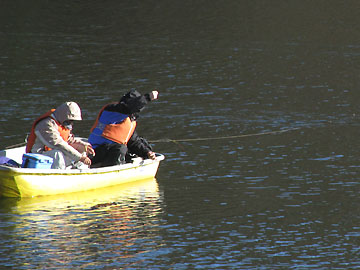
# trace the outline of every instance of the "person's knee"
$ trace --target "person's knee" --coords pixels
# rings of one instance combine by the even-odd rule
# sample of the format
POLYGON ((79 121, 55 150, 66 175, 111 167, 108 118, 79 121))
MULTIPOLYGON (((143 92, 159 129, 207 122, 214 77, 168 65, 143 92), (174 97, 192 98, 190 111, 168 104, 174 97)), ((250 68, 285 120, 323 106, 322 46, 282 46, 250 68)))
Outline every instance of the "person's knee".
POLYGON ((124 164, 126 161, 125 162, 125 158, 127 151, 127 147, 126 145, 118 144, 113 144, 109 149, 109 153, 108 151, 107 156, 103 163, 105 165, 103 166, 108 166, 124 164))
POLYGON ((53 150, 45 152, 41 153, 43 154, 52 158, 53 158, 53 162, 51 168, 54 169, 66 169, 66 163, 64 154, 61 151, 57 150, 53 150))
POLYGON ((114 144, 110 149, 108 158, 110 163, 113 165, 117 165, 124 164, 125 162, 125 156, 127 151, 127 147, 124 145, 118 144, 114 144))
POLYGON ((109 145, 104 145, 100 146, 95 149, 95 155, 92 160, 92 163, 93 161, 92 167, 102 167, 118 165, 126 163, 126 159, 125 159, 127 151, 127 147, 126 145, 118 144, 107 144, 109 145))

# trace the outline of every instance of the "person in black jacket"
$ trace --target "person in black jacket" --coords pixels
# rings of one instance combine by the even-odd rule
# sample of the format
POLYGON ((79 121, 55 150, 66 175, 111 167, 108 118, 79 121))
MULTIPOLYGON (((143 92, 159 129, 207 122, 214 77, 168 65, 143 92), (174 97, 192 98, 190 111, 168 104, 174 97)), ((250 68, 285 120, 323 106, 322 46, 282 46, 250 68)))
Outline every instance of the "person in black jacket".
POLYGON ((116 165, 125 163, 130 160, 129 156, 134 155, 144 158, 156 159, 156 156, 151 147, 144 138, 137 135, 136 128, 136 120, 139 116, 139 114, 149 102, 158 98, 158 90, 144 95, 135 90, 131 90, 122 97, 119 102, 108 104, 103 107, 99 113, 97 118, 92 128, 89 138, 89 142, 95 150, 95 154, 92 158, 92 167, 100 167, 116 165))

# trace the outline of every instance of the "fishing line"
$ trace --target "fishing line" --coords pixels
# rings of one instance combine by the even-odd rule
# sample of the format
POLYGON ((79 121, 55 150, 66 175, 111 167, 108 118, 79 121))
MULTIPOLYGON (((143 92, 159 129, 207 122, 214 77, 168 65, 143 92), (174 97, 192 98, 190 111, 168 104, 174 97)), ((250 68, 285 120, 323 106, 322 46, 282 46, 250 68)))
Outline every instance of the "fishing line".
POLYGON ((231 136, 211 137, 202 138, 182 139, 170 139, 164 138, 166 139, 153 140, 149 140, 150 143, 172 142, 174 143, 185 142, 200 141, 213 140, 230 139, 237 138, 241 138, 255 136, 270 135, 274 134, 278 134, 287 132, 299 129, 300 128, 291 128, 293 129, 289 129, 274 131, 265 132, 249 134, 235 135, 231 136))
POLYGON ((28 143, 24 142, 22 143, 20 143, 8 146, 3 149, 9 149, 17 147, 24 146, 28 143))
MULTIPOLYGON (((296 130, 300 128, 291 128, 293 129, 288 129, 275 131, 263 132, 259 133, 247 134, 228 136, 214 137, 199 138, 185 139, 171 139, 167 138, 156 140, 149 140, 149 143, 159 143, 172 142, 180 146, 178 142, 186 142, 199 141, 216 140, 227 139, 242 138, 246 137, 259 136, 277 134, 283 133, 296 130)), ((14 147, 22 146, 26 145, 26 140, 25 142, 5 147, 5 149, 13 148, 14 147)))

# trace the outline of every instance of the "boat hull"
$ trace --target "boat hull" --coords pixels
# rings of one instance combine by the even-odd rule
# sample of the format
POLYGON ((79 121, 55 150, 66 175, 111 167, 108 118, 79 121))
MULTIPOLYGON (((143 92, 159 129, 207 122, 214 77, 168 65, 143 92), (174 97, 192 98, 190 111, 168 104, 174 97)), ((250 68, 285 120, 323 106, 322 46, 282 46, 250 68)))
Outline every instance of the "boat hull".
POLYGON ((68 170, 46 169, 20 168, 16 168, 0 165, 0 197, 29 197, 62 194, 102 188, 155 177, 160 161, 164 159, 164 155, 158 154, 155 160, 146 159, 146 160, 138 158, 132 163, 101 168, 87 169, 74 169, 68 170))

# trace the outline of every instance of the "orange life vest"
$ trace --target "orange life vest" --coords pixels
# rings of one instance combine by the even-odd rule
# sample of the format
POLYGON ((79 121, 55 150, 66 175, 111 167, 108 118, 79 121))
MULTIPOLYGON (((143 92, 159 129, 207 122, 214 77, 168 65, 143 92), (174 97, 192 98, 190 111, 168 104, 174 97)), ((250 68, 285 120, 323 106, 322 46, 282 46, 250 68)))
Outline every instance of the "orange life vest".
MULTIPOLYGON (((106 124, 103 129, 101 135, 102 137, 120 144, 127 144, 134 132, 137 124, 136 121, 131 121, 130 117, 126 117, 122 122, 115 124, 106 124)), ((100 111, 95 122, 90 131, 93 132, 94 128, 98 128, 99 120, 100 117, 105 108, 111 104, 106 104, 100 111)))
MULTIPOLYGON (((39 122, 44 119, 48 117, 50 117, 55 121, 58 126, 58 130, 60 134, 61 137, 67 142, 70 136, 70 130, 64 127, 55 119, 50 115, 55 111, 55 109, 51 109, 51 110, 42 115, 34 121, 33 125, 32 126, 31 132, 27 140, 26 151, 26 153, 30 153, 32 148, 34 144, 36 139, 35 128, 38 123, 39 122)), ((45 151, 48 151, 52 149, 46 146, 45 147, 45 151)))

